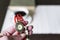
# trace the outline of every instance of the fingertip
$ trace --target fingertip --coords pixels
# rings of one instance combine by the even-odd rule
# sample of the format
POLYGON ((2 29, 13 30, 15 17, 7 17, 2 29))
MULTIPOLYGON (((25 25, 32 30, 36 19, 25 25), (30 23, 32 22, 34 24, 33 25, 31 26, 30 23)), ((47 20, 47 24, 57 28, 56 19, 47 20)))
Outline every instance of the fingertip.
POLYGON ((26 35, 27 34, 23 33, 21 34, 20 34, 22 38, 22 39, 26 37, 26 35))
POLYGON ((12 34, 13 36, 20 35, 18 31, 17 31, 12 34))
POLYGON ((27 27, 27 30, 32 31, 33 27, 32 25, 31 25, 27 27))

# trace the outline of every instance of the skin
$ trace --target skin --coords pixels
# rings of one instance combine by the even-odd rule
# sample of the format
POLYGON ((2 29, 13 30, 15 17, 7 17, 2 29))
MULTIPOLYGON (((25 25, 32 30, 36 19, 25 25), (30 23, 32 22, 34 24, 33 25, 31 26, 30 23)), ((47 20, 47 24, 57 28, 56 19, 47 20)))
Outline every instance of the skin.
MULTIPOLYGON (((26 34, 24 33, 20 34, 14 27, 15 26, 12 26, 8 28, 1 32, 3 35, 1 38, 0 36, 0 40, 21 40, 25 38, 26 34)), ((27 26, 29 27, 25 26, 27 27, 29 31, 29 35, 33 34, 32 33, 32 26, 27 26)), ((26 25, 29 24, 25 21, 23 22, 26 22, 26 25)))

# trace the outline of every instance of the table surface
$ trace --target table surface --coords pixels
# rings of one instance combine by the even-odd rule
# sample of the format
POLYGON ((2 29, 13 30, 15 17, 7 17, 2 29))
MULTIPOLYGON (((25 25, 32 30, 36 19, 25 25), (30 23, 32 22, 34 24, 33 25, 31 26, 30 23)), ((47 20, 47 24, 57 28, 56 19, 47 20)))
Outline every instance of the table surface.
POLYGON ((30 36, 30 39, 33 40, 60 40, 60 34, 34 34, 30 36))

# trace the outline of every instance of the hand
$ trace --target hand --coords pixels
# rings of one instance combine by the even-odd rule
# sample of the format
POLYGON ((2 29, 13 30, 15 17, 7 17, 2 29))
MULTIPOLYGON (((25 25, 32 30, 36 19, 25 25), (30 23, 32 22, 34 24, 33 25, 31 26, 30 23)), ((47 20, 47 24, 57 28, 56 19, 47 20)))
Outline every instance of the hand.
MULTIPOLYGON (((25 33, 19 34, 19 32, 14 28, 16 27, 12 26, 8 28, 1 32, 4 36, 0 38, 0 40, 21 40, 25 38, 26 34, 25 33), (14 36, 15 36, 15 37, 14 38, 14 36)), ((28 27, 27 28, 29 32, 29 35, 33 34, 32 33, 32 26, 30 26, 28 27)), ((28 24, 27 21, 22 22, 27 24, 26 25, 28 24)))
POLYGON ((4 36, 0 38, 0 40, 8 40, 8 37, 6 36, 4 36))

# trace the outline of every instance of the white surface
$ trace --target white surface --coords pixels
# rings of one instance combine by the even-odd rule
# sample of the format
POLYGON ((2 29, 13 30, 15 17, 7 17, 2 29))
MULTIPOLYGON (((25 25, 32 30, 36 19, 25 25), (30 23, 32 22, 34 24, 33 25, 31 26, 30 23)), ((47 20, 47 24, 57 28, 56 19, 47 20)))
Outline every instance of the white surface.
MULTIPOLYGON (((33 22, 31 24, 35 27, 33 29, 33 33, 35 34, 39 33, 37 34, 46 33, 60 33, 60 6, 56 5, 58 6, 49 5, 51 6, 47 5, 49 6, 45 6, 41 5, 42 6, 37 6, 36 11, 33 18, 33 22)), ((6 28, 11 26, 14 25, 14 21, 13 20, 14 16, 13 12, 8 10, 8 14, 7 12, 6 16, 3 26, 3 30, 6 29, 6 28)), ((26 19, 29 20, 31 19, 26 19)))
POLYGON ((47 5, 46 6, 44 5, 40 5, 42 6, 37 6, 36 11, 34 17, 34 19, 32 24, 34 25, 33 33, 35 34, 36 33, 40 34, 43 33, 43 34, 45 33, 49 34, 48 33, 56 34, 54 33, 59 34, 60 32, 60 6, 59 5, 53 6, 55 5, 49 5, 51 6, 47 5))

